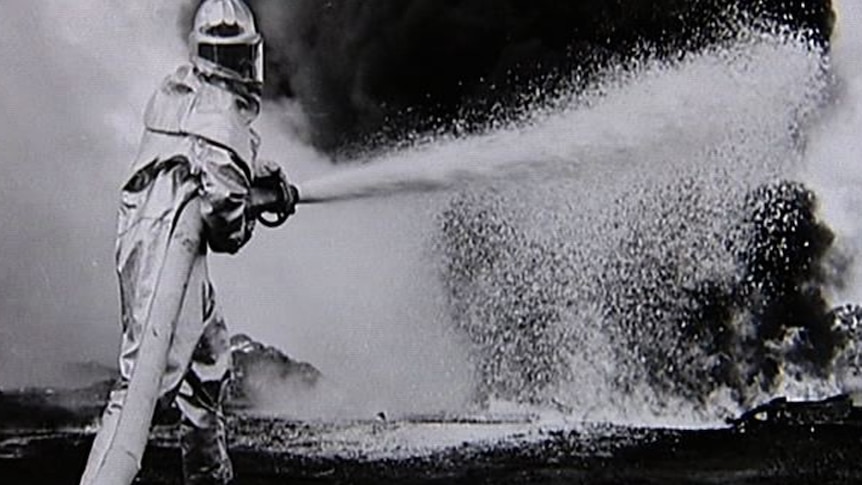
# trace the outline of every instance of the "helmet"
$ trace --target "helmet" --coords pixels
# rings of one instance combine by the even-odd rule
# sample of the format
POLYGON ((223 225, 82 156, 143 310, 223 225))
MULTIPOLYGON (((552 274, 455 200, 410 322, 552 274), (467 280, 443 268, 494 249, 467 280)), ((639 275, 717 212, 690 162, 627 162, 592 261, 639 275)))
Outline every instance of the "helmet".
POLYGON ((206 73, 246 83, 261 85, 263 81, 263 39, 257 30, 252 12, 242 0, 204 0, 195 15, 194 26, 189 38, 191 60, 197 67, 206 73))

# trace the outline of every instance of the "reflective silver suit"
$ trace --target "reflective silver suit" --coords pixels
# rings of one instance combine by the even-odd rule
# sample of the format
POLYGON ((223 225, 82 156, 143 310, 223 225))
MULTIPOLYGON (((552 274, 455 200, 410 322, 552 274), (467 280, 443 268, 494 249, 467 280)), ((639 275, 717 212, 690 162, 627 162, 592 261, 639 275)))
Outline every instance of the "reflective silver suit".
MULTIPOLYGON (((123 331, 120 355, 121 378, 112 393, 102 423, 118 418, 135 362, 155 291, 158 287, 168 241, 177 215, 185 202, 194 197, 199 197, 206 241, 194 263, 186 297, 172 336, 166 369, 161 381, 160 393, 165 403, 175 399, 182 415, 182 440, 184 473, 187 484, 229 482, 233 472, 227 454, 222 406, 230 370, 229 340, 225 324, 218 311, 208 273, 206 259, 207 246, 214 251, 232 253, 238 251, 251 236, 254 220, 248 209, 249 191, 255 172, 258 137, 249 125, 258 112, 255 102, 218 82, 210 82, 190 66, 183 66, 165 80, 150 101, 145 117, 145 133, 129 179, 123 186, 119 214, 116 260, 120 283, 123 331)), ((104 453, 112 438, 100 433, 91 453, 91 459, 104 453)))

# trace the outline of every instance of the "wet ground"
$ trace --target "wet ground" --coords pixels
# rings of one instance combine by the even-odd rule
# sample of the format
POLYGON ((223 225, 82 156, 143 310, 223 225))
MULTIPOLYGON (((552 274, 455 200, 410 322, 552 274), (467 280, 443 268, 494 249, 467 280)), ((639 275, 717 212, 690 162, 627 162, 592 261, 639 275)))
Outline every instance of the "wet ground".
MULTIPOLYGON (((840 403, 789 406, 785 403, 744 416, 739 422, 715 429, 669 429, 569 423, 532 417, 462 418, 418 418, 409 420, 312 423, 246 415, 231 416, 231 451, 237 475, 236 484, 369 484, 392 483, 423 484, 463 483, 544 484, 830 484, 862 483, 862 421, 859 409, 840 403)), ((14 429, 0 429, 0 476, 4 484, 76 484, 93 434, 77 427, 63 430, 14 429)), ((180 484, 180 458, 174 428, 162 426, 153 431, 139 484, 180 484)))

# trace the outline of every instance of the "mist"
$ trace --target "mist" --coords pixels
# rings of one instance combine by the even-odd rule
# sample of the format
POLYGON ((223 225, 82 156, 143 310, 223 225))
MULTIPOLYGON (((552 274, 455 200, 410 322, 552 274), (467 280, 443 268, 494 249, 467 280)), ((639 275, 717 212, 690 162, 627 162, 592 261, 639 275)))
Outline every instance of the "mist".
POLYGON ((0 386, 70 383, 68 362, 110 361, 116 353, 119 331, 117 320, 117 292, 113 269, 114 218, 119 186, 124 173, 136 153, 142 107, 161 77, 181 59, 182 39, 159 28, 176 15, 176 2, 141 2, 128 6, 100 0, 70 3, 58 1, 15 1, 0 4, 0 58, 5 66, 0 71, 0 158, 6 173, 0 182, 3 236, 0 240, 0 320, 0 386))

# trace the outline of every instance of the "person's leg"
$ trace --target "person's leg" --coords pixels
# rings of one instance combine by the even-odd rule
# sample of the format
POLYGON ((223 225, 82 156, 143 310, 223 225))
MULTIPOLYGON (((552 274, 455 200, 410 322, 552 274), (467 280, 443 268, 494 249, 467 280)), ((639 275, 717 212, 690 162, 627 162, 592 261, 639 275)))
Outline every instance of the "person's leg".
POLYGON ((185 376, 177 397, 177 404, 182 414, 181 431, 181 442, 183 462, 183 471, 186 485, 211 484, 225 484, 230 482, 233 474, 227 448, 225 416, 222 409, 228 390, 231 362, 229 339, 225 323, 215 311, 210 313, 204 332, 194 352, 191 365, 185 376))

